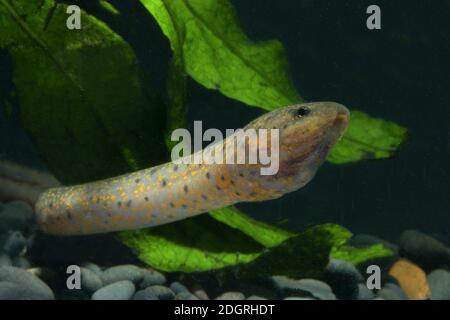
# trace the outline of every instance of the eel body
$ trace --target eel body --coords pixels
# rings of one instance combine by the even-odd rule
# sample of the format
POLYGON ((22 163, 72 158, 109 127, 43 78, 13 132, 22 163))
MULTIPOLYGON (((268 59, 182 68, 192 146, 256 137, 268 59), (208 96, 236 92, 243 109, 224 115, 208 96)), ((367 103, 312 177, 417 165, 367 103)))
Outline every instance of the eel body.
MULTIPOLYGON (((209 164, 205 163, 183 164, 183 161, 171 162, 151 168, 100 181, 67 187, 53 187, 40 194, 35 205, 36 219, 38 226, 46 233, 58 235, 76 235, 100 233, 155 226, 186 218, 215 209, 241 202, 273 199, 300 188, 310 181, 324 160, 329 150, 342 136, 348 124, 349 112, 344 106, 331 102, 316 102, 282 108, 265 114, 248 124, 244 129, 278 129, 279 137, 278 172, 273 175, 260 175, 262 164, 209 164)), ((268 148, 259 141, 246 140, 245 144, 237 145, 229 137, 223 141, 211 144, 205 150, 235 150, 239 148, 268 148)))

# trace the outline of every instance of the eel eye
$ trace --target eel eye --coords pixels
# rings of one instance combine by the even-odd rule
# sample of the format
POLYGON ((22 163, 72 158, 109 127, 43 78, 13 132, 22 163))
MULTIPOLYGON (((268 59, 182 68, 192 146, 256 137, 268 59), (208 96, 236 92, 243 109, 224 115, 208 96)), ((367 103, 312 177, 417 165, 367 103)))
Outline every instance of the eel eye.
POLYGON ((310 111, 308 108, 304 107, 300 107, 296 112, 296 116, 299 118, 301 118, 308 115, 310 112, 310 111))

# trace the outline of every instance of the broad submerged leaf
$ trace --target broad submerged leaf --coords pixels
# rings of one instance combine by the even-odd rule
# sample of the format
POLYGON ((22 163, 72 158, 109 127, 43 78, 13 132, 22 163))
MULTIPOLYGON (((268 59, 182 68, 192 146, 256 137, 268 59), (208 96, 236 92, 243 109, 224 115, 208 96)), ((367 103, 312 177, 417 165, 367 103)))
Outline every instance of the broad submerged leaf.
POLYGON ((368 247, 356 248, 345 244, 352 238, 352 233, 342 226, 335 224, 326 224, 319 227, 328 232, 330 236, 330 240, 333 245, 330 252, 330 257, 346 261, 356 265, 376 258, 391 256, 394 255, 392 251, 381 244, 376 244, 368 247))
POLYGON ((330 231, 341 227, 334 225, 330 225, 326 224, 311 227, 305 231, 290 237, 279 245, 268 250, 263 253, 255 260, 239 268, 239 277, 244 280, 249 279, 257 280, 274 275, 282 275, 297 279, 306 278, 321 278, 324 269, 329 261, 329 253, 335 245, 334 240, 334 236, 330 231))
POLYGON ((255 259, 263 249, 263 247, 242 233, 216 221, 207 215, 197 217, 181 221, 177 223, 169 224, 150 229, 123 232, 119 233, 119 239, 125 244, 134 250, 140 259, 147 264, 157 269, 170 272, 176 271, 189 272, 196 272, 212 270, 249 262, 255 259))
POLYGON ((328 262, 329 255, 354 263, 360 263, 372 258, 390 255, 390 250, 383 248, 355 248, 344 245, 352 235, 347 229, 335 224, 329 224, 314 226, 299 234, 293 233, 249 218, 234 208, 226 208, 210 213, 217 221, 206 215, 185 220, 178 223, 165 225, 151 229, 123 232, 119 233, 120 240, 135 251, 141 260, 154 268, 170 272, 197 272, 230 268, 238 266, 242 277, 247 278, 261 277, 276 274, 284 275, 292 277, 311 277, 320 275, 328 262))
POLYGON ((408 134, 407 129, 387 120, 373 118, 362 112, 356 111, 352 111, 349 126, 346 133, 343 138, 332 150, 327 160, 336 164, 340 164, 368 159, 381 159, 391 157, 402 143, 406 140, 408 134))
POLYGON ((82 11, 82 30, 68 30, 66 26, 68 15, 66 11, 67 5, 48 0, 31 2, 24 0, 0 0, 0 47, 7 49, 14 62, 13 81, 17 91, 23 125, 31 134, 41 154, 53 172, 64 183, 76 183, 127 172, 162 161, 165 153, 163 137, 164 110, 149 88, 148 84, 144 83, 132 49, 122 38, 113 32, 103 23, 87 13, 82 11))
POLYGON ((222 94, 253 106, 263 107, 268 110, 302 101, 288 77, 288 66, 283 47, 279 41, 271 41, 256 43, 250 41, 239 25, 234 9, 228 0, 175 0, 171 1, 153 0, 140 0, 143 4, 152 14, 158 22, 165 35, 170 39, 174 53, 181 48, 183 52, 187 72, 195 80, 207 88, 219 90, 222 94))
MULTIPOLYGON (((298 275, 316 275, 321 273, 328 260, 328 255, 333 245, 331 241, 332 235, 325 229, 318 227, 313 228, 298 235, 293 234, 290 238, 274 248, 269 250, 240 231, 219 222, 206 215, 148 230, 143 230, 124 232, 119 234, 120 239, 134 250, 140 259, 151 266, 158 269, 171 272, 175 271, 194 272, 222 269, 229 267, 240 266, 242 274, 245 278, 251 278, 252 270, 258 269, 267 270, 263 273, 257 273, 258 276, 268 275, 269 270, 273 274, 298 275), (293 263, 279 263, 289 260, 293 263), (283 259, 279 258, 284 255, 283 259)), ((261 231, 276 232, 271 226, 262 224, 258 227, 261 231)), ((288 232, 280 230, 280 235, 288 232)))
POLYGON ((333 248, 331 252, 331 257, 337 259, 343 260, 351 263, 356 265, 378 258, 393 256, 394 253, 392 251, 381 244, 376 244, 363 248, 357 248, 345 245, 341 247, 337 248, 333 248))

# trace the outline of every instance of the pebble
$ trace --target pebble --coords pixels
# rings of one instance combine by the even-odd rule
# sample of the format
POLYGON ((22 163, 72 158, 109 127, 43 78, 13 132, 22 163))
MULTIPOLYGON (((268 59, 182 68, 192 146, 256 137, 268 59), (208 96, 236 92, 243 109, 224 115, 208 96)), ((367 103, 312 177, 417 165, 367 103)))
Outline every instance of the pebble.
POLYGON ((86 262, 82 264, 81 263, 81 267, 88 269, 94 272, 99 276, 103 273, 102 269, 96 264, 91 262, 86 262))
POLYGON ((193 294, 197 296, 200 300, 210 300, 210 299, 208 295, 204 289, 198 285, 194 285, 193 288, 193 294))
POLYGON ((10 257, 6 253, 0 252, 0 267, 12 266, 12 261, 10 257))
POLYGON ((27 241, 26 239, 20 231, 10 231, 3 245, 3 251, 12 257, 17 256, 25 252, 26 250, 27 245, 27 241))
POLYGON ((432 237, 437 240, 441 242, 448 247, 449 245, 450 247, 450 234, 447 230, 447 232, 443 231, 444 232, 435 232, 428 234, 432 237))
POLYGON ((36 297, 34 291, 29 290, 28 291, 26 286, 11 282, 7 281, 4 281, 0 282, 0 300, 36 300, 40 299, 38 294, 36 297))
POLYGON ((215 300, 244 300, 245 298, 244 294, 240 292, 226 292, 222 294, 215 298, 215 300))
POLYGON ((431 300, 450 300, 450 272, 442 269, 438 269, 431 272, 428 276, 428 282, 430 287, 431 293, 431 300))
POLYGON ((255 295, 252 295, 248 297, 247 300, 267 300, 267 298, 255 295))
POLYGON ((387 283, 383 286, 386 288, 388 288, 394 290, 401 298, 405 300, 409 298, 407 296, 406 294, 402 288, 398 285, 393 283, 387 283))
POLYGON ((54 270, 50 268, 43 267, 43 268, 39 267, 35 267, 33 268, 29 268, 25 271, 29 272, 40 279, 50 287, 56 287, 60 286, 61 281, 60 276, 60 272, 54 270))
POLYGON ((303 291, 308 293, 314 297, 321 300, 334 300, 337 298, 336 297, 332 290, 330 286, 324 282, 318 280, 312 279, 302 279, 298 281, 298 288, 303 291))
POLYGON ((143 278, 139 286, 141 288, 146 288, 150 286, 157 285, 162 285, 166 283, 166 277, 161 273, 155 270, 149 269, 142 269, 143 271, 143 278))
POLYGON ((175 300, 201 300, 198 297, 193 294, 189 292, 179 292, 179 293, 175 295, 175 300))
POLYGON ((147 291, 151 293, 155 296, 160 300, 173 300, 175 297, 175 295, 173 291, 169 288, 165 286, 159 285, 152 285, 154 286, 150 286, 143 290, 143 291, 147 291))
POLYGON ((331 286, 332 290, 339 299, 357 299, 358 293, 359 291, 358 284, 364 281, 363 277, 356 267, 352 264, 342 260, 335 259, 331 259, 324 272, 324 277, 326 282, 331 286))
POLYGON ((0 267, 0 300, 16 299, 35 300, 50 300, 54 299, 54 295, 51 289, 41 280, 31 273, 19 268, 13 267, 0 267))
POLYGON ((142 269, 134 265, 120 265, 111 267, 103 271, 101 275, 101 279, 104 285, 106 285, 120 281, 125 280, 131 281, 136 284, 142 281, 144 277, 144 273, 142 269))
POLYGON ((430 289, 428 285, 427 276, 425 272, 421 268, 415 264, 405 259, 399 259, 392 265, 389 271, 389 275, 396 279, 399 285, 403 291, 409 299, 420 300, 425 300, 429 298, 430 294, 430 289))
POLYGON ((382 288, 378 293, 377 298, 375 299, 380 300, 381 297, 381 300, 402 300, 400 296, 393 290, 388 288, 382 288))
POLYGON ((133 300, 159 300, 159 299, 153 292, 146 289, 142 290, 137 291, 133 297, 133 300))
POLYGON ((22 256, 18 256, 13 258, 12 261, 13 266, 18 267, 23 269, 27 269, 31 268, 31 264, 27 258, 22 256))
POLYGON ((365 284, 360 283, 359 285, 358 283, 358 293, 357 300, 371 300, 375 298, 375 295, 372 290, 369 290, 365 284))
POLYGON ((24 228, 32 222, 34 213, 32 207, 28 203, 21 201, 13 201, 4 205, 2 210, 0 212, 0 230, 20 230, 24 228))
POLYGON ((378 293, 378 297, 380 297, 384 299, 385 300, 407 300, 407 297, 403 291, 398 285, 391 283, 387 283, 378 293))
POLYGON ((94 292, 98 290, 103 287, 103 283, 101 279, 97 273, 85 267, 81 267, 80 269, 81 273, 81 286, 82 290, 84 290, 88 292, 94 292))
POLYGON ((184 292, 190 293, 186 286, 185 286, 181 283, 177 281, 176 281, 172 283, 171 282, 170 289, 176 294, 178 294, 184 292))
POLYGON ((108 285, 94 292, 92 296, 92 300, 128 300, 132 298, 135 292, 135 286, 132 281, 126 280, 122 280, 124 281, 119 281, 108 285))
POLYGON ((272 280, 277 288, 284 291, 295 291, 302 292, 322 300, 335 300, 336 297, 332 291, 331 287, 327 284, 321 281, 313 279, 303 279, 297 280, 289 278, 285 276, 273 276, 272 280))
POLYGON ((414 230, 407 230, 401 234, 399 242, 399 252, 400 256, 404 257, 414 262, 423 268, 427 272, 428 272, 446 265, 450 265, 450 251, 443 243, 421 232, 414 230))

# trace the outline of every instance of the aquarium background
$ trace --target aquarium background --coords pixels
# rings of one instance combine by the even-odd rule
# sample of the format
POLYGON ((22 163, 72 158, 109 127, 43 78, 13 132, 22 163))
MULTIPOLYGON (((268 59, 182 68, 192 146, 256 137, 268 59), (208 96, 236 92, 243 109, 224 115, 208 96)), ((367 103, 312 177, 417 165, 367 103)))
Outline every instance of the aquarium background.
MULTIPOLYGON (((449 149, 448 66, 448 56, 443 49, 449 40, 447 19, 448 1, 437 2, 433 5, 417 1, 378 2, 382 9, 382 30, 369 31, 365 25, 367 2, 363 1, 278 1, 260 0, 257 5, 252 1, 232 1, 244 30, 253 41, 279 39, 286 48, 293 82, 306 101, 336 101, 374 116, 391 120, 409 129, 410 137, 394 158, 387 160, 362 162, 340 166, 325 163, 311 184, 278 200, 256 204, 242 204, 245 211, 260 219, 275 222, 288 219, 290 227, 299 228, 306 224, 334 221, 344 225, 353 231, 374 234, 393 240, 404 230, 414 228, 449 238, 449 149)), ((138 10, 139 3, 133 1, 116 5, 125 12, 126 22, 114 28, 133 46, 140 64, 162 96, 170 55, 170 46, 151 17, 138 10)), ((188 125, 195 120, 203 120, 205 127, 226 128, 239 128, 263 112, 258 108, 250 108, 215 91, 206 89, 188 79, 188 125)), ((0 113, 0 145, 2 157, 35 166, 41 166, 32 144, 20 125, 17 106, 13 105, 10 118, 0 113)), ((11 62, 4 50, 0 54, 0 93, 3 99, 11 92, 11 62)))
MULTIPOLYGON (((252 41, 279 39, 285 48, 289 64, 289 73, 295 86, 306 101, 335 101, 377 117, 394 122, 408 129, 408 138, 391 159, 370 160, 340 165, 325 163, 313 181, 300 190, 273 201, 239 204, 238 208, 257 219, 298 231, 310 225, 333 222, 344 226, 356 234, 370 234, 395 242, 403 231, 410 229, 420 230, 450 245, 450 211, 449 189, 450 146, 448 70, 449 17, 450 7, 449 1, 436 1, 432 4, 421 1, 376 1, 382 11, 382 30, 368 30, 365 23, 368 1, 270 1, 232 0, 238 19, 244 31, 252 41)), ((169 43, 152 17, 145 12, 137 1, 111 1, 122 14, 120 22, 98 14, 112 29, 123 37, 133 48, 139 65, 161 99, 167 99, 166 80, 171 54, 169 43)), ((0 121, 0 157, 37 168, 45 168, 31 139, 20 123, 19 108, 12 81, 12 62, 6 51, 0 49, 0 121)), ((264 112, 227 97, 215 90, 208 90, 188 77, 186 102, 189 126, 195 120, 203 120, 204 128, 213 127, 221 129, 241 127, 264 112)), ((82 1, 83 5, 94 14, 96 8, 82 1)))

